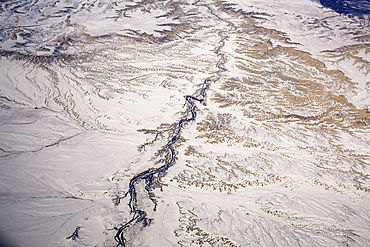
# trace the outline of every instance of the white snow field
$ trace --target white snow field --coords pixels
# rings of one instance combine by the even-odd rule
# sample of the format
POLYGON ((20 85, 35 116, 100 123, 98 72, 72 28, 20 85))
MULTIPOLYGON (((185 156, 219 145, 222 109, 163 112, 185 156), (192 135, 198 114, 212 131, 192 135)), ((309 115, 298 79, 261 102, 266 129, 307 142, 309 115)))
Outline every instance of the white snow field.
POLYGON ((366 13, 340 14, 312 0, 0 0, 0 247, 115 246, 159 247, 176 246, 325 246, 370 246, 370 127, 370 18, 366 13))

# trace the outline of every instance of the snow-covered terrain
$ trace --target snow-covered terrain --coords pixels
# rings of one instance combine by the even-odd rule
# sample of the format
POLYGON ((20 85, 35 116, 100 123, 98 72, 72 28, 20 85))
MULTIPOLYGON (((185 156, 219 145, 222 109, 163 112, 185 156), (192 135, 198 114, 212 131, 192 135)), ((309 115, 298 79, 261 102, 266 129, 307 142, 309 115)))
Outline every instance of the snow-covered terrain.
POLYGON ((0 246, 263 246, 370 246, 370 202, 369 198, 370 132, 370 23, 368 12, 356 13, 350 11, 361 9, 359 4, 340 13, 328 8, 331 1, 297 0, 12 0, 0 3, 0 246))

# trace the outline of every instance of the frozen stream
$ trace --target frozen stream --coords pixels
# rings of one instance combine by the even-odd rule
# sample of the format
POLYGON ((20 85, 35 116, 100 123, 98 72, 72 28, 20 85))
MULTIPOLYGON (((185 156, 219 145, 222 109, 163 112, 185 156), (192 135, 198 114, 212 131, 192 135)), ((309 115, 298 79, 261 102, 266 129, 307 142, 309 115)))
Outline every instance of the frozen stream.
POLYGON ((0 246, 292 246, 370 246, 369 212, 370 100, 370 26, 366 3, 335 5, 331 1, 297 0, 181 0, 146 1, 132 0, 53 1, 41 0, 13 1, 0 3, 0 222, 0 246))

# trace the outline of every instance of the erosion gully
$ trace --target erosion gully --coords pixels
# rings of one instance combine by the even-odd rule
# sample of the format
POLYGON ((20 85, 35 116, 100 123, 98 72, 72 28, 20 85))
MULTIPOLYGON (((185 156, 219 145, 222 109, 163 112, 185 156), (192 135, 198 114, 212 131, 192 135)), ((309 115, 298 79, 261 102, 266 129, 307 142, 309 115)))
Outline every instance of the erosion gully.
MULTIPOLYGON (((115 237, 115 239, 118 243, 117 247, 126 247, 125 230, 136 224, 141 223, 143 227, 149 225, 151 220, 147 217, 147 213, 144 211, 139 209, 137 194, 137 185, 141 182, 145 182, 145 189, 147 194, 147 198, 153 202, 154 206, 153 210, 156 210, 156 202, 154 193, 152 191, 157 185, 160 178, 164 176, 166 171, 175 164, 176 156, 176 151, 174 145, 179 141, 182 129, 189 123, 194 121, 197 116, 197 109, 196 104, 204 102, 206 97, 207 92, 211 84, 217 82, 220 78, 222 72, 226 71, 225 67, 226 59, 225 55, 221 53, 221 49, 225 46, 225 40, 229 38, 226 31, 219 31, 218 34, 220 38, 219 45, 214 51, 219 59, 216 66, 218 69, 214 75, 207 78, 204 81, 201 88, 197 90, 194 94, 185 96, 186 109, 184 113, 184 117, 172 125, 173 127, 168 132, 168 141, 159 152, 165 155, 164 164, 157 168, 150 168, 134 176, 129 183, 129 188, 125 196, 129 196, 129 201, 128 205, 132 216, 129 220, 118 228, 115 237)), ((204 6, 209 9, 211 13, 219 19, 223 20, 215 14, 208 6, 204 6)), ((236 27, 231 24, 232 29, 236 27)))

